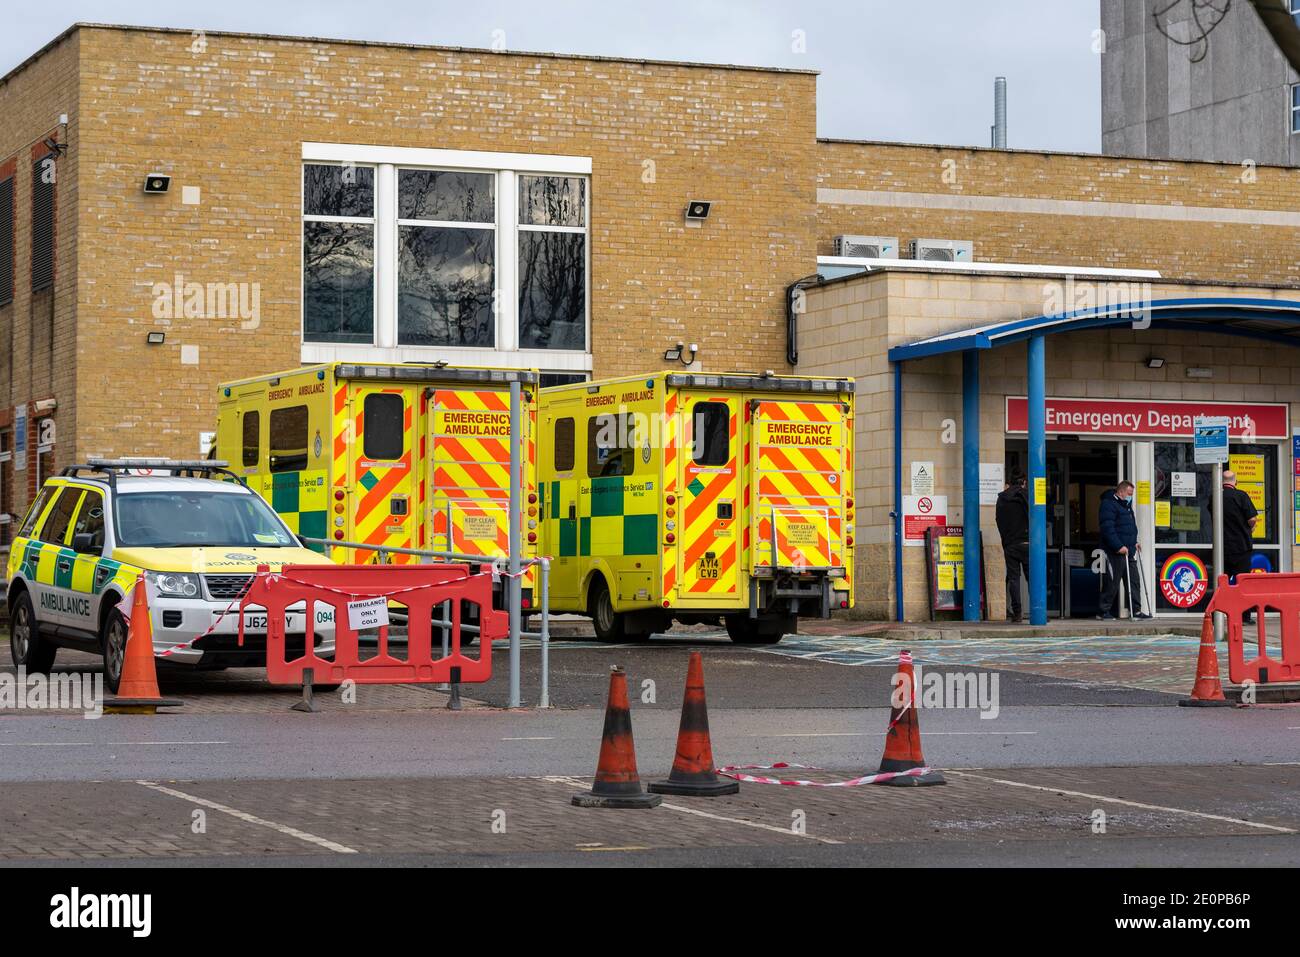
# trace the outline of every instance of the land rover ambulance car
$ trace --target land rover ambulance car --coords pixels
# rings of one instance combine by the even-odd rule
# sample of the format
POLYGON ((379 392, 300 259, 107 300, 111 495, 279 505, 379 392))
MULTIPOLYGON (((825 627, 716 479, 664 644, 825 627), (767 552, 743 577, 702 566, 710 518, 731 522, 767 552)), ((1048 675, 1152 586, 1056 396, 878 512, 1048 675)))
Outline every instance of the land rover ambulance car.
MULTIPOLYGON (((534 498, 529 516, 519 515, 523 557, 535 557, 538 537, 535 497, 535 370, 508 370, 424 364, 328 363, 220 385, 216 453, 271 504, 293 531, 304 537, 395 548, 445 551, 494 559, 508 556, 510 501, 510 384, 521 384, 525 458, 521 492, 534 498)), ((333 547, 330 557, 340 563, 374 563, 380 558, 378 551, 333 547)), ((523 607, 531 607, 532 573, 521 582, 523 607)), ((388 556, 394 564, 418 559, 399 554, 388 556)))
POLYGON ((672 622, 724 621, 733 642, 771 644, 795 629, 797 616, 826 617, 853 601, 853 380, 785 376, 658 372, 651 375, 546 388, 540 392, 539 486, 542 500, 542 553, 552 557, 550 605, 553 612, 587 612, 602 640, 640 639, 672 622))
MULTIPOLYGON (((106 687, 116 693, 128 634, 126 621, 118 609, 142 573, 148 578, 154 654, 194 642, 167 655, 167 661, 206 667, 265 665, 266 615, 248 611, 244 647, 238 647, 239 597, 259 565, 320 564, 323 556, 305 548, 268 505, 218 462, 186 462, 158 459, 93 460, 69 467, 43 484, 12 545, 8 566, 12 661, 31 672, 49 672, 60 646, 103 654, 106 687)), ((322 654, 332 653, 334 609, 321 604, 315 611, 315 644, 322 654)), ((301 606, 285 615, 288 647, 302 646, 306 630, 301 606)))

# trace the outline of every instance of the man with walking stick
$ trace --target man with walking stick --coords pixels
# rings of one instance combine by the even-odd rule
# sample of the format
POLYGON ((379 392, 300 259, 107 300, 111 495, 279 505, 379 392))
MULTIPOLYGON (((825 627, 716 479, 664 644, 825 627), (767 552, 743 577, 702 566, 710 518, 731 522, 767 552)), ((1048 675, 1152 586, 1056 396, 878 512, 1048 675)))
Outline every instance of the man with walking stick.
POLYGON ((1141 595, 1131 587, 1134 576, 1141 582, 1141 570, 1132 568, 1138 563, 1138 532, 1132 504, 1134 485, 1125 479, 1113 490, 1103 494, 1099 510, 1099 528, 1102 546, 1106 554, 1109 574, 1105 576, 1101 598, 1099 620, 1114 620, 1113 608, 1119 591, 1120 571, 1122 567, 1132 617, 1136 619, 1148 619, 1152 616, 1144 610, 1141 595))

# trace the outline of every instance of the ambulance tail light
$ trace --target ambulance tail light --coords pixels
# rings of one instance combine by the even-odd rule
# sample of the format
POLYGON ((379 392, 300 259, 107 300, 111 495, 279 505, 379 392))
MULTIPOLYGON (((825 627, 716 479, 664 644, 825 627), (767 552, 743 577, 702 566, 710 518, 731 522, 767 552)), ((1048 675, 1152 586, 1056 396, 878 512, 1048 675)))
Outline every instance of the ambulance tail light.
POLYGON ((673 494, 669 494, 665 497, 665 501, 669 506, 676 504, 676 496, 673 494))
POLYGON ((528 544, 535 544, 537 541, 537 534, 534 532, 529 532, 527 538, 528 544))
POLYGON ((854 543, 854 539, 852 534, 848 534, 845 538, 846 545, 851 547, 854 543))
POLYGON ((335 491, 334 496, 335 500, 341 502, 345 500, 346 495, 345 490, 339 489, 335 491))
POLYGON ((665 542, 668 544, 673 544, 675 541, 675 536, 673 532, 668 532, 665 536, 665 542))

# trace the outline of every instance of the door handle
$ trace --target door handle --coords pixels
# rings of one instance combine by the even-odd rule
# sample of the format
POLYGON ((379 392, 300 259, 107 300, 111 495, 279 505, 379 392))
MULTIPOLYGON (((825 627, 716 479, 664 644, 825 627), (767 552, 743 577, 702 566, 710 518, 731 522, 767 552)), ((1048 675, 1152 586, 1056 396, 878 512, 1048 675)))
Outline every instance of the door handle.
POLYGON ((576 505, 571 503, 568 507, 568 518, 571 520, 576 519, 576 505))
POLYGON ((57 567, 61 570, 66 570, 70 569, 71 565, 70 560, 61 558, 57 560, 57 567))

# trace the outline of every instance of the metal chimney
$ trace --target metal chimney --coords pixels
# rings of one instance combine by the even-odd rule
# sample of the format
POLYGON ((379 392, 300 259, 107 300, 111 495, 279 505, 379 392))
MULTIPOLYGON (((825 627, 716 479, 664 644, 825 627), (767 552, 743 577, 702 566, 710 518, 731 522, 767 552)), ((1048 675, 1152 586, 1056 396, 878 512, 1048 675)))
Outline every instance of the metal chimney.
POLYGON ((1006 77, 999 76, 995 78, 994 89, 994 123, 991 129, 991 147, 1004 150, 1007 146, 1006 82, 1006 77))

